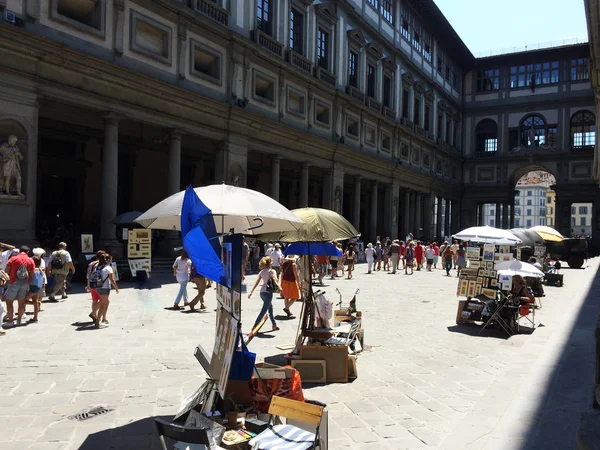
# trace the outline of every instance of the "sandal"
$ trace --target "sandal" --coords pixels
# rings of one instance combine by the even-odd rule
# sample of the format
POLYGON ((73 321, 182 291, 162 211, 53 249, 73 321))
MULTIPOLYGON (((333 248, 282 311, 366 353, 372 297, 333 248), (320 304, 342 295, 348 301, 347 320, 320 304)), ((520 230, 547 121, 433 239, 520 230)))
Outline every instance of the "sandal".
POLYGON ((287 308, 283 308, 283 310, 288 316, 292 316, 292 315, 291 311, 287 308))
POLYGON ((200 307, 201 310, 203 310, 207 309, 207 306, 204 304, 203 303, 200 307))
POLYGON ((277 331, 281 329, 276 325, 275 324, 272 328, 272 331, 277 331))

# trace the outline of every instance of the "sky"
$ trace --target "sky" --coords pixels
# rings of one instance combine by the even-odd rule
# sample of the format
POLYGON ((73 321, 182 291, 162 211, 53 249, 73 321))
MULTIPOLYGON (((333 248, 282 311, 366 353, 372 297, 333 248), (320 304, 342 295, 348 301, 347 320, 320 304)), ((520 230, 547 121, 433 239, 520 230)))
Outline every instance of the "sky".
POLYGON ((477 56, 484 52, 494 54, 501 53, 497 50, 517 47, 537 48, 537 44, 578 37, 587 41, 587 27, 583 0, 434 0, 437 5, 472 53, 477 56))

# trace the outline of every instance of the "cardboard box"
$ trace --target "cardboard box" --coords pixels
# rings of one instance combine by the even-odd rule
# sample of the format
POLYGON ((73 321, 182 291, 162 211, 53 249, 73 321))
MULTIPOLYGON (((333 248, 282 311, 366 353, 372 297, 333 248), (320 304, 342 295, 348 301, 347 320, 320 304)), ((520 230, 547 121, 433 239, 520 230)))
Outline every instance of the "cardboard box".
MULTIPOLYGON (((346 314, 348 310, 344 309, 342 310, 338 310, 334 311, 333 326, 334 327, 339 327, 341 323, 350 319, 350 320, 354 318, 353 316, 349 316, 346 314)), ((355 319, 362 319, 362 313, 361 311, 357 311, 355 319)))
POLYGON ((464 323, 464 321, 461 317, 461 313, 463 309, 465 304, 466 304, 466 300, 460 300, 458 303, 458 307, 456 317, 456 324, 464 323))
POLYGON ((301 360, 323 360, 326 364, 326 382, 348 382, 348 347, 344 345, 337 345, 335 346, 302 346, 300 350, 300 356, 301 360))
POLYGON ((326 374, 326 362, 323 360, 291 360, 291 366, 295 368, 300 374, 303 384, 304 382, 313 383, 325 383, 327 379, 326 374))

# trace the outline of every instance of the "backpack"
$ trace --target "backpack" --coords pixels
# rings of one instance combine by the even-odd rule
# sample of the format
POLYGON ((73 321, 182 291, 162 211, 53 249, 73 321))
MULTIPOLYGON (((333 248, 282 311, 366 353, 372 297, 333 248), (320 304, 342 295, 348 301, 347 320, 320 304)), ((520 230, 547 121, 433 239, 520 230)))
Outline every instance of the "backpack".
POLYGON ((17 270, 16 275, 16 279, 21 281, 25 281, 29 279, 29 274, 25 263, 22 263, 17 270))
POLYGON ((102 266, 98 265, 95 270, 91 271, 89 281, 90 287, 91 289, 95 289, 102 288, 103 285, 107 278, 103 279, 102 278, 102 271, 105 266, 102 266))
POLYGON ((60 253, 56 252, 52 254, 52 255, 50 263, 50 267, 53 269, 61 269, 65 266, 62 260, 62 256, 60 253))

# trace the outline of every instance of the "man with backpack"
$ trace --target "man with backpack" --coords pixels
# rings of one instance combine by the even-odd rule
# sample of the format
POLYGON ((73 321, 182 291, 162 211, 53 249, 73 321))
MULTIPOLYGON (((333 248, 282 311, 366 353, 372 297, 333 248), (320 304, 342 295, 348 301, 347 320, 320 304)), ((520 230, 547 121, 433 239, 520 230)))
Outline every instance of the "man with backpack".
POLYGON ((65 282, 70 270, 74 274, 75 270, 70 253, 66 249, 68 245, 64 242, 59 242, 58 249, 51 254, 48 269, 49 273, 54 277, 55 282, 54 286, 49 294, 49 301, 55 301, 55 295, 62 290, 62 298, 63 300, 67 298, 65 290, 65 282))
POLYGON ((15 300, 20 301, 24 300, 29 290, 29 286, 34 277, 35 267, 33 260, 29 256, 30 249, 26 245, 19 248, 19 254, 11 258, 6 265, 6 273, 10 276, 8 286, 6 290, 5 299, 7 307, 8 316, 7 320, 10 324, 14 319, 14 310, 13 303, 15 300))

